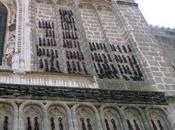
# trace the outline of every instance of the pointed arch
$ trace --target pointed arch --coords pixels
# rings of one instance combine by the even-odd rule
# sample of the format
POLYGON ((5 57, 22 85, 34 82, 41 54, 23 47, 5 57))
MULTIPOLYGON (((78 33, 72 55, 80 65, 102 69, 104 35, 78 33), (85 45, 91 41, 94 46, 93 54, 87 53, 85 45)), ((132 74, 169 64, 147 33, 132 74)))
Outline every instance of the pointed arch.
POLYGON ((18 128, 16 124, 18 124, 18 114, 17 116, 18 112, 18 108, 16 104, 12 101, 8 101, 5 99, 0 99, 0 113, 1 117, 0 121, 1 119, 0 124, 0 128, 1 130, 3 126, 4 128, 4 123, 5 123, 4 121, 5 117, 8 121, 8 123, 6 124, 9 130, 18 130, 18 128))
POLYGON ((112 130, 115 129, 113 130, 117 129, 122 130, 124 129, 124 127, 123 123, 121 119, 120 108, 115 104, 105 104, 101 106, 100 109, 100 116, 103 128, 106 130, 112 129, 111 130, 112 130))
POLYGON ((19 108, 19 123, 21 127, 20 126, 19 130, 24 130, 26 128, 30 128, 28 127, 35 128, 41 130, 45 129, 44 128, 44 124, 45 122, 44 120, 46 116, 45 117, 46 112, 45 114, 45 108, 44 104, 40 103, 42 102, 36 101, 26 101, 22 103, 19 108))
POLYGON ((156 106, 157 107, 153 106, 155 107, 149 107, 145 109, 145 111, 146 117, 152 129, 156 129, 157 128, 158 130, 161 129, 159 130, 163 129, 170 130, 172 129, 171 122, 169 119, 168 115, 170 114, 164 109, 160 107, 156 106))
POLYGON ((136 129, 145 130, 147 129, 147 126, 145 126, 145 120, 144 115, 142 109, 140 109, 140 108, 133 105, 124 105, 121 110, 122 110, 123 115, 125 120, 125 123, 127 127, 128 128, 132 130, 132 129, 136 129))
POLYGON ((102 129, 101 123, 98 111, 95 106, 89 103, 79 103, 81 104, 77 104, 73 106, 71 110, 72 110, 72 114, 73 122, 75 129, 79 130, 83 130, 88 128, 89 129, 94 129, 92 130, 98 129, 102 129))
POLYGON ((73 128, 72 124, 72 120, 70 119, 72 119, 70 110, 68 106, 66 106, 68 105, 62 102, 56 101, 55 102, 51 102, 47 103, 45 107, 47 111, 47 114, 48 124, 51 124, 47 127, 49 127, 49 129, 53 129, 53 128, 57 129, 61 129, 61 128, 69 130, 71 130, 72 126, 73 128))
MULTIPOLYGON (((7 65, 11 67, 12 67, 12 58, 16 52, 17 55, 18 54, 19 59, 23 50, 22 48, 23 40, 23 36, 22 38, 23 32, 23 20, 24 22, 23 15, 23 4, 22 0, 0 0, 0 4, 1 2, 6 8, 8 13, 6 21, 6 36, 4 38, 3 57, 1 65, 7 65), (10 63, 7 63, 8 62, 10 63)), ((20 64, 16 62, 18 61, 15 62, 18 64, 20 64)), ((14 64, 16 63, 14 62, 13 62, 14 64)))
POLYGON ((7 21, 8 11, 4 4, 0 2, 0 65, 2 65, 2 61, 4 49, 5 38, 6 30, 7 21))

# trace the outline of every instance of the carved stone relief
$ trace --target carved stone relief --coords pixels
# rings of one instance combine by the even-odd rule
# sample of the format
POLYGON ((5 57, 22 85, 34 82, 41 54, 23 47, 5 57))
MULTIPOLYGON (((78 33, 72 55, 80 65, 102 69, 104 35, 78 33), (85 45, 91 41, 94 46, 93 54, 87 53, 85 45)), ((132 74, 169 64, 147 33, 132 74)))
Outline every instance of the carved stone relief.
POLYGON ((14 54, 15 45, 16 39, 16 15, 17 11, 16 2, 13 0, 1 0, 0 2, 5 5, 8 11, 7 25, 5 39, 6 39, 4 45, 4 49, 3 53, 4 51, 3 60, 2 58, 3 62, 3 65, 6 66, 11 67, 12 65, 12 58, 14 54))
POLYGON ((50 129, 53 130, 64 130, 68 128, 67 124, 66 126, 67 122, 66 113, 64 109, 60 106, 58 105, 53 105, 55 106, 51 106, 48 110, 48 113, 49 119, 48 119, 50 123, 49 122, 50 126, 50 129))

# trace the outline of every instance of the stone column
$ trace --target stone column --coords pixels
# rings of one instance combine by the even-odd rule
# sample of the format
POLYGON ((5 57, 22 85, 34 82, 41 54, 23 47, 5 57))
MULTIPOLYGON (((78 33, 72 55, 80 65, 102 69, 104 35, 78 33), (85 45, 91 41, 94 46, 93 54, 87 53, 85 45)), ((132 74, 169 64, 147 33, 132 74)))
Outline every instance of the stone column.
POLYGON ((32 10, 32 6, 30 6, 30 2, 31 3, 33 2, 29 0, 25 0, 24 5, 24 19, 23 17, 24 21, 24 34, 26 35, 23 35, 24 39, 23 46, 22 45, 23 49, 22 47, 23 53, 21 59, 21 65, 23 65, 23 67, 25 70, 26 71, 31 71, 31 65, 32 67, 31 60, 31 45, 32 43, 31 40, 32 42, 31 37, 31 33, 32 29, 31 31, 32 24, 31 15, 30 17, 31 13, 31 12, 35 12, 32 10))
POLYGON ((175 129, 175 99, 171 99, 173 100, 169 101, 168 111, 169 115, 168 113, 168 118, 171 119, 171 122, 170 122, 173 129, 175 129))
POLYGON ((13 126, 13 130, 19 130, 18 127, 18 117, 19 113, 17 105, 14 103, 13 102, 14 106, 14 113, 13 126))
POLYGON ((124 116, 124 112, 123 108, 120 108, 119 114, 121 115, 121 121, 123 124, 124 128, 122 129, 126 130, 130 130, 129 129, 124 116))
POLYGON ((15 72, 20 73, 22 72, 23 74, 24 70, 24 61, 23 57, 24 59, 23 54, 24 56, 23 51, 23 42, 24 44, 23 38, 24 32, 23 34, 24 28, 23 22, 24 18, 23 16, 25 15, 23 14, 24 12, 23 8, 24 9, 23 1, 21 0, 16 0, 17 10, 16 28, 16 39, 15 48, 15 52, 14 56, 12 60, 12 68, 14 71, 15 72))
POLYGON ((48 113, 46 107, 44 107, 44 108, 43 112, 44 110, 43 117, 43 125, 42 123, 43 127, 43 130, 49 130, 50 127, 49 126, 50 124, 48 118, 48 113))
POLYGON ((151 129, 151 128, 145 115, 144 112, 141 111, 140 114, 142 115, 140 115, 143 121, 143 124, 145 128, 145 130, 147 130, 151 129))

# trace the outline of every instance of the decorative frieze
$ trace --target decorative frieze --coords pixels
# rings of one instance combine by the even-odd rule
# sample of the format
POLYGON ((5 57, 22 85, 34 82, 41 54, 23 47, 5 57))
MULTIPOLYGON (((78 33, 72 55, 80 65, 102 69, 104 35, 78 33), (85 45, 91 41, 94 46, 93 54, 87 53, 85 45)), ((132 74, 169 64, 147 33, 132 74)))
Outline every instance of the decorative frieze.
POLYGON ((53 99, 53 100, 57 99, 69 101, 81 101, 100 102, 107 102, 112 103, 110 102, 126 103, 133 104, 131 103, 140 104, 166 104, 166 99, 164 93, 160 92, 149 92, 129 91, 110 90, 100 89, 91 89, 75 88, 61 87, 63 86, 57 87, 49 86, 45 86, 25 85, 11 85, 1 84, 0 87, 1 91, 0 92, 0 97, 22 98, 31 99, 29 98, 36 99, 46 99, 44 100, 53 99))
POLYGON ((6 71, 8 72, 4 72, 4 71, 0 73, 0 83, 7 83, 8 81, 8 84, 18 84, 35 85, 52 86, 57 86, 57 87, 61 86, 66 87, 89 88, 98 88, 98 86, 93 77, 81 75, 82 76, 69 75, 63 74, 65 75, 59 74, 61 75, 57 74, 49 73, 51 74, 37 73, 39 74, 33 73, 29 73, 25 75, 14 75, 13 73, 6 71))

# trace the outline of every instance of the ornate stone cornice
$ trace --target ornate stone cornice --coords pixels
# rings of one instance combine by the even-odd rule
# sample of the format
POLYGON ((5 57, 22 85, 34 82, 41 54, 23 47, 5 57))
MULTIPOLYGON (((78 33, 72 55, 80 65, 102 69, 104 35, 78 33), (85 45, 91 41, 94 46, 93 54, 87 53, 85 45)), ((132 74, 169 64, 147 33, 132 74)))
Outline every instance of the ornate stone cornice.
POLYGON ((58 100, 67 101, 92 102, 113 103, 117 103, 138 104, 146 104, 163 105, 167 104, 166 101, 165 94, 162 92, 146 92, 140 91, 142 92, 136 91, 130 91, 114 90, 94 89, 77 88, 57 87, 40 86, 14 85, 4 84, 0 84, 0 97, 4 98, 23 99, 44 100, 58 100))

